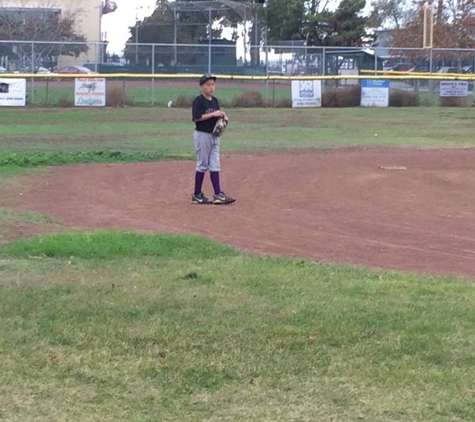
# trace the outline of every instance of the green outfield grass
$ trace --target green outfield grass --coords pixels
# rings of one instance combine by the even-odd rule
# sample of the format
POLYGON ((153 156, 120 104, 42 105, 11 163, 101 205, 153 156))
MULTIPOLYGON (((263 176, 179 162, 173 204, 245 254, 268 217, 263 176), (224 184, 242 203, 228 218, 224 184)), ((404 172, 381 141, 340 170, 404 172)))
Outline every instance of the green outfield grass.
MULTIPOLYGON (((154 85, 148 80, 149 87, 140 88, 133 87, 133 82, 125 82, 125 89, 120 82, 116 84, 117 89, 126 93, 127 102, 131 105, 138 106, 152 106, 165 107, 170 100, 175 101, 180 96, 190 97, 199 94, 199 88, 196 84, 194 89, 186 86, 177 86, 171 87, 161 85, 159 81, 154 85)), ((46 106, 57 106, 61 101, 72 104, 74 103, 74 80, 69 82, 63 81, 64 86, 46 86, 44 81, 35 85, 35 87, 28 87, 27 94, 30 103, 46 106)), ((248 88, 238 87, 218 87, 219 91, 217 94, 221 102, 225 106, 231 104, 232 100, 247 90, 257 91, 261 93, 263 99, 272 100, 282 99, 291 97, 291 92, 289 83, 268 83, 267 88, 265 83, 254 83, 250 82, 248 88)))
MULTIPOLYGON (((3 231, 28 225, 46 227, 45 232, 61 231, 61 222, 46 216, 0 207, 0 420, 7 422, 196 422, 305 422, 335 421, 402 422, 475 421, 475 360, 474 356, 475 292, 473 281, 427 275, 398 273, 344 265, 328 265, 310 261, 260 257, 195 236, 146 235, 114 232, 67 233, 3 242, 3 231)), ((171 108, 89 109, 26 109, 1 109, 0 146, 0 185, 23 182, 16 175, 26 172, 49 171, 47 166, 65 163, 173 159, 193 159, 191 111, 171 108)), ((473 148, 473 109, 416 108, 406 109, 230 109, 231 125, 221 141, 223 151, 247 151, 272 149, 364 147, 473 148)))
POLYGON ((67 234, 14 242, 0 247, 0 374, 0 419, 5 422, 96 421, 258 421, 416 421, 420 422, 473 421, 475 417, 474 397, 475 295, 474 283, 450 278, 404 274, 343 266, 325 265, 304 260, 260 258, 197 237, 98 232, 86 234, 67 234))
MULTIPOLYGON (((261 149, 294 148, 316 148, 321 149, 360 146, 417 147, 422 148, 469 147, 475 146, 475 139, 472 135, 474 121, 473 110, 469 108, 417 108, 367 109, 360 108, 334 109, 229 109, 231 124, 222 139, 222 150, 227 151, 247 151, 261 149)), ((10 153, 74 153, 96 151, 117 151, 127 153, 152 152, 162 156, 194 158, 191 139, 193 127, 189 109, 167 109, 130 108, 126 109, 2 109, 3 121, 0 140, 0 160, 10 153)))

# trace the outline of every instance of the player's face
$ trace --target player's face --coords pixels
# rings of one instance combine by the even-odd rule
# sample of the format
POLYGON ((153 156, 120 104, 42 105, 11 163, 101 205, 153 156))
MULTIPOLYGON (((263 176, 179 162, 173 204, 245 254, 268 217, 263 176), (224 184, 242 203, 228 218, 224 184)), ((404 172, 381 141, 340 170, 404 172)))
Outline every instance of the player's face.
POLYGON ((202 91, 205 96, 210 97, 212 96, 215 90, 215 81, 212 79, 208 79, 201 87, 202 91))

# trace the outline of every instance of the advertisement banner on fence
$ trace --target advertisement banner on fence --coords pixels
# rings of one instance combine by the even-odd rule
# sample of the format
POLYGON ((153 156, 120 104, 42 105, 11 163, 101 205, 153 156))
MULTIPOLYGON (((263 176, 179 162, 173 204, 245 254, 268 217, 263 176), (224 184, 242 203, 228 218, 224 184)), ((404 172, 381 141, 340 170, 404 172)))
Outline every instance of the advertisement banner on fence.
POLYGON ((440 81, 440 97, 464 97, 468 96, 468 81, 440 81))
POLYGON ((26 79, 18 79, 0 78, 0 106, 26 106, 26 79))
POLYGON ((321 81, 317 80, 292 80, 291 88, 292 94, 292 107, 321 107, 321 81))
POLYGON ((75 78, 75 106, 83 106, 87 107, 100 106, 106 106, 106 82, 105 78, 75 78))
POLYGON ((363 79, 361 83, 361 96, 360 105, 363 107, 389 107, 389 87, 390 85, 389 80, 379 80, 363 79))

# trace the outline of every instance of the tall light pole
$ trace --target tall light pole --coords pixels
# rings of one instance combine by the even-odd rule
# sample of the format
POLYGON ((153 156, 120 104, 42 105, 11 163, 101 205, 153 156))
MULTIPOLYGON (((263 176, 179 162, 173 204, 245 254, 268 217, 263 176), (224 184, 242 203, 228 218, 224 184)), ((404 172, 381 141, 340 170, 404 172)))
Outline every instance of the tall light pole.
MULTIPOLYGON (((429 49, 429 73, 432 74, 433 68, 433 42, 434 12, 431 0, 428 5, 424 5, 423 16, 423 49, 429 49)), ((429 81, 429 91, 432 92, 433 88, 433 82, 431 78, 429 81)))
MULTIPOLYGON (((153 9, 155 8, 144 6, 136 6, 138 7, 134 7, 134 9, 136 13, 135 32, 136 52, 135 58, 136 66, 138 63, 138 59, 139 29, 139 10, 143 11, 144 10, 148 10, 153 9)), ((142 19, 144 18, 144 14, 141 14, 142 19)))
POLYGON ((434 16, 433 5, 430 3, 429 5, 425 5, 423 11, 424 15, 423 26, 423 48, 427 48, 431 49, 433 46, 433 32, 434 16))

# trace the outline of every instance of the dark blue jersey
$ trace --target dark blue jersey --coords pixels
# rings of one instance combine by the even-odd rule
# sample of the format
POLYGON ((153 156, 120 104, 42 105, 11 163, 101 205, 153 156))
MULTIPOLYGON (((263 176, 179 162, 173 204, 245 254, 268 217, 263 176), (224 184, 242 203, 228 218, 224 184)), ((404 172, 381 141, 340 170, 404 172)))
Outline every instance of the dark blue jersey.
POLYGON ((201 94, 194 99, 192 107, 192 118, 195 122, 196 130, 201 132, 212 133, 215 125, 218 118, 216 117, 209 118, 209 119, 197 122, 194 120, 200 119, 204 114, 208 114, 220 109, 218 100, 214 96, 210 101, 201 94))

